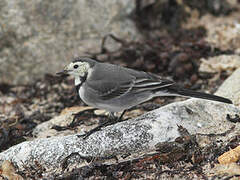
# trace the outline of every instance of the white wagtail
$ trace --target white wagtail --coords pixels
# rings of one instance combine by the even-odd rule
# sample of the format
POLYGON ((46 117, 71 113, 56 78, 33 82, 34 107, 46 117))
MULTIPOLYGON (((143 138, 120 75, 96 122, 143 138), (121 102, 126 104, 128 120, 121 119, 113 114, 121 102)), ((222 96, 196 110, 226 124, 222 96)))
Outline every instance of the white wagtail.
POLYGON ((103 63, 89 58, 84 57, 80 57, 75 59, 60 72, 56 74, 67 74, 75 76, 75 85, 81 99, 88 105, 98 108, 107 110, 111 113, 118 112, 125 112, 125 110, 158 96, 182 96, 199 98, 222 102, 227 103, 232 103, 231 100, 221 97, 209 94, 194 91, 182 88, 176 85, 176 83, 170 80, 166 79, 154 74, 135 70, 107 63, 103 63))

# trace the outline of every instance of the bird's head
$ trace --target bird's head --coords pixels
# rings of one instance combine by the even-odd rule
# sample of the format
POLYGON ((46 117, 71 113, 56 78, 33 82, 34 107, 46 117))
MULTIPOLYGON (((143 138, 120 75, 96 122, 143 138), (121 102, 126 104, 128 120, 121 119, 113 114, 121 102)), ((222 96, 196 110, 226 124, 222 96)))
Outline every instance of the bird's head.
POLYGON ((75 76, 82 77, 86 75, 90 69, 91 68, 95 65, 96 61, 93 60, 89 58, 77 58, 75 59, 63 69, 63 71, 57 73, 58 75, 62 75, 67 74, 75 76))

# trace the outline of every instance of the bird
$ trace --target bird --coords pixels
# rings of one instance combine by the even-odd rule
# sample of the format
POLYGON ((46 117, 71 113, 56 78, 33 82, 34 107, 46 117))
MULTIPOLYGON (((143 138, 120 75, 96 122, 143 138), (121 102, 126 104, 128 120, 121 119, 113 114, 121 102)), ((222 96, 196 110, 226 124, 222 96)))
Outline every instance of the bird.
POLYGON ((232 101, 226 98, 210 94, 195 91, 181 87, 171 80, 149 72, 140 71, 117 65, 98 61, 88 57, 76 57, 61 71, 56 74, 61 75, 72 75, 75 79, 75 87, 81 99, 88 105, 96 108, 103 109, 110 112, 111 117, 115 117, 112 115, 117 112, 123 112, 137 105, 156 97, 163 96, 177 96, 192 97, 215 101, 232 104, 232 101))

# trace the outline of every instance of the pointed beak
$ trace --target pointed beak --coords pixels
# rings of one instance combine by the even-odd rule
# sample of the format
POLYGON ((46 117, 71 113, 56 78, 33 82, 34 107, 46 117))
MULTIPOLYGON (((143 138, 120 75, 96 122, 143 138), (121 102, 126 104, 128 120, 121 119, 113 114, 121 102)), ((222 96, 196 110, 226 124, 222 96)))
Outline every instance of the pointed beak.
POLYGON ((64 69, 64 70, 56 73, 56 74, 61 76, 62 75, 67 75, 69 71, 69 70, 64 69))

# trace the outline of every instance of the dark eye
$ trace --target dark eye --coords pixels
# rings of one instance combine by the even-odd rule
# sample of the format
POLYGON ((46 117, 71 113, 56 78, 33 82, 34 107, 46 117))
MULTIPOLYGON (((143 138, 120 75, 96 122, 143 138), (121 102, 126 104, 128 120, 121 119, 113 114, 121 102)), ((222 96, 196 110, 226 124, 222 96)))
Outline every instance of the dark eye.
POLYGON ((76 69, 80 66, 77 65, 74 65, 73 68, 76 69))

